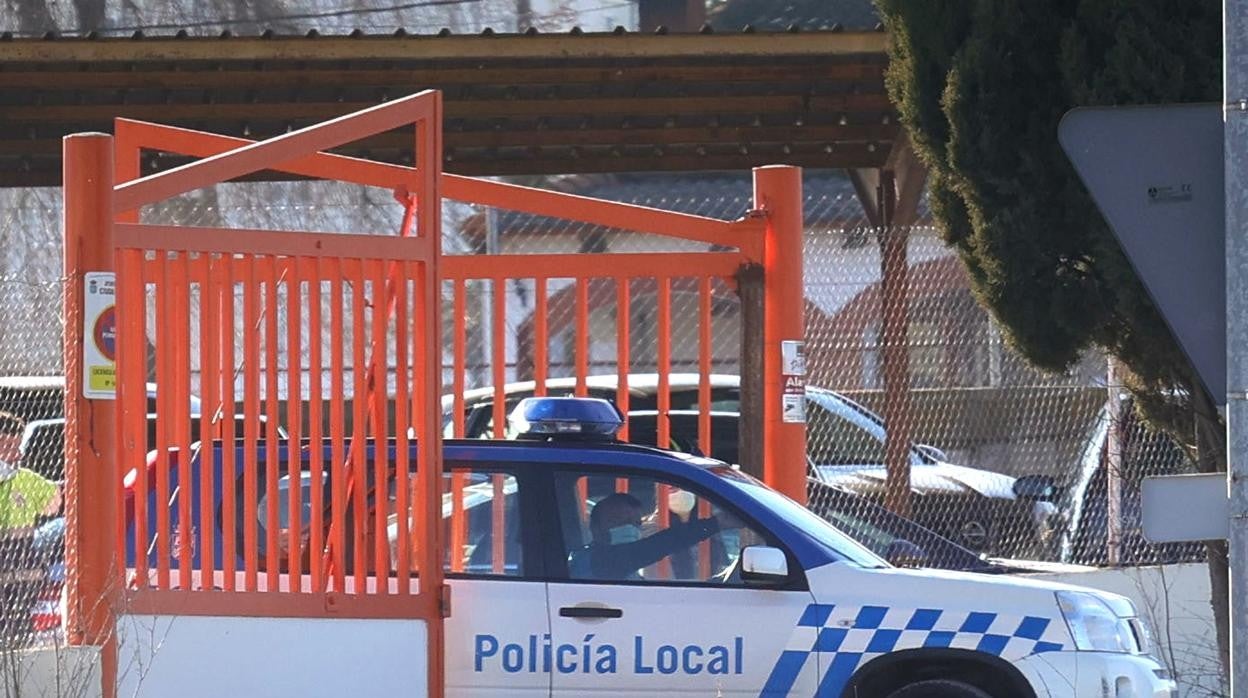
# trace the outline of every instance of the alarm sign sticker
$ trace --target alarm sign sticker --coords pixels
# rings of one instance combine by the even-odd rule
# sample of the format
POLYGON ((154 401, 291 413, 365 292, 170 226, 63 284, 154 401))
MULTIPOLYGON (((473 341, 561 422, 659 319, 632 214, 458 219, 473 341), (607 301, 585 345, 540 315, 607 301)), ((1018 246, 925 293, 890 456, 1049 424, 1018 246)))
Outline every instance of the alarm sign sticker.
POLYGON ((115 300, 115 274, 108 272, 89 272, 84 275, 83 333, 83 392, 85 397, 92 399, 116 399, 116 365, 117 328, 115 300))

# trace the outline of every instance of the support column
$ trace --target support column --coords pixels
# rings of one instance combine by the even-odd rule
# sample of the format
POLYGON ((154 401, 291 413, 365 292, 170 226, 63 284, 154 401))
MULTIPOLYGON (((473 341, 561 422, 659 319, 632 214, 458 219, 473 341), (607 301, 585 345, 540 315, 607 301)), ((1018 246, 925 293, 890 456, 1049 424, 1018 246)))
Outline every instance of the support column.
POLYGON ((1248 698, 1248 348, 1244 345, 1248 337, 1248 252, 1248 144, 1248 0, 1224 0, 1224 136, 1227 357, 1227 402, 1226 407, 1229 510, 1230 655, 1229 659, 1230 693, 1233 698, 1248 698))
POLYGON ((881 225, 878 230, 881 259, 880 306, 882 358, 885 394, 882 415, 886 427, 885 444, 886 486, 884 506, 893 512, 909 518, 911 512, 910 489, 910 455, 912 444, 912 415, 910 390, 909 335, 908 228, 896 224, 895 211, 896 193, 893 172, 887 170, 880 173, 879 218, 881 225))
POLYGON ((767 213, 767 225, 764 246, 764 386, 764 473, 767 484, 799 502, 806 502, 806 434, 804 422, 785 421, 783 410, 785 387, 782 350, 783 342, 802 342, 804 337, 803 229, 801 168, 788 166, 767 166, 754 169, 754 207, 767 213))
POLYGON ((881 411, 886 427, 885 448, 886 481, 885 507, 904 516, 910 516, 910 458, 913 420, 909 376, 909 293, 907 252, 910 229, 918 219, 918 209, 926 181, 926 170, 915 154, 906 136, 902 132, 895 141, 883 167, 877 170, 850 170, 849 174, 868 221, 876 229, 881 257, 880 304, 882 369, 884 376, 884 406, 881 411))
POLYGON ((122 582, 122 561, 118 557, 120 477, 115 455, 116 410, 113 399, 87 399, 84 395, 84 343, 92 339, 85 336, 83 317, 84 273, 114 270, 112 211, 113 181, 113 137, 100 133, 82 133, 64 137, 64 248, 63 287, 64 331, 66 502, 67 615, 64 621, 69 645, 101 646, 104 696, 112 696, 116 689, 117 663, 114 613, 122 582))
POLYGON ((765 410, 765 330, 765 274, 761 264, 749 264, 741 266, 736 276, 737 289, 740 300, 740 334, 739 395, 738 462, 743 472, 760 479, 765 479, 764 466, 765 459, 763 417, 765 410))

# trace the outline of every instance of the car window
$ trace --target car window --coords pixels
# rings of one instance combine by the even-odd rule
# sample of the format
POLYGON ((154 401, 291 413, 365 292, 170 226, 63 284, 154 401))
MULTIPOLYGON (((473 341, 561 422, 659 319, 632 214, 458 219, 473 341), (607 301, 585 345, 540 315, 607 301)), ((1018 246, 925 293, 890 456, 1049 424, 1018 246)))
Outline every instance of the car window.
POLYGON ((885 461, 884 442, 864 428, 816 403, 807 401, 807 451, 810 458, 816 465, 850 465, 879 464, 885 461))
POLYGON ((563 556, 567 562, 569 579, 580 581, 707 583, 729 585, 741 584, 734 568, 744 546, 770 544, 765 536, 744 523, 716 497, 674 481, 639 475, 620 476, 566 470, 555 475, 557 513, 563 536, 563 556))
POLYGON ((831 552, 837 560, 864 567, 877 567, 888 566, 885 562, 864 546, 809 509, 734 468, 725 466, 709 468, 710 472, 738 491, 742 495, 752 499, 756 505, 779 517, 831 552))
POLYGON ((454 466, 444 474, 442 508, 446 546, 444 569, 448 574, 474 576, 522 576, 523 572, 522 524, 518 482, 514 474, 500 470, 482 469, 454 466))

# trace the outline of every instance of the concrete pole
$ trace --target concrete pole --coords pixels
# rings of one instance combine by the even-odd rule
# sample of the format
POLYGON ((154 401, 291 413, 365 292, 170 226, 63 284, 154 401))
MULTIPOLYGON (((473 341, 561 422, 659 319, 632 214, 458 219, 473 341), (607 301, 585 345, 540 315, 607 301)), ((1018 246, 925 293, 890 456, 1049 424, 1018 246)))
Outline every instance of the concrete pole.
POLYGON ((1229 537, 1231 650, 1230 655, 1231 698, 1248 698, 1248 0, 1224 0, 1224 123, 1227 338, 1227 404, 1226 408, 1228 443, 1227 458, 1230 507, 1229 537))

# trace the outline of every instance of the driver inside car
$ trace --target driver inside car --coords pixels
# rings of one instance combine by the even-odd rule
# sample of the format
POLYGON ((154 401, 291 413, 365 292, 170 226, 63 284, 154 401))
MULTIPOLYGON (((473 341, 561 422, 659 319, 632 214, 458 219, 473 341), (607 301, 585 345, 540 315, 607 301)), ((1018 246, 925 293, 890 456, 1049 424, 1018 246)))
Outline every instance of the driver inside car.
POLYGON ((736 518, 723 512, 703 519, 691 515, 673 517, 669 527, 644 537, 642 525, 643 506, 639 499, 627 493, 614 493, 597 502, 590 514, 591 542, 570 556, 570 571, 573 578, 613 581, 642 579, 641 570, 680 551, 684 551, 723 530, 738 528, 742 525, 736 518))

